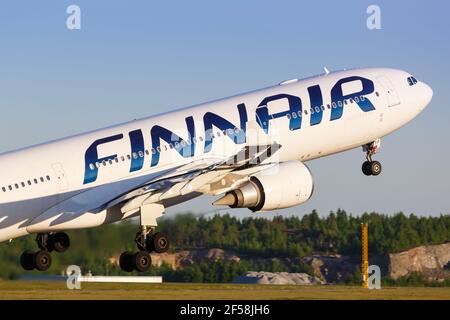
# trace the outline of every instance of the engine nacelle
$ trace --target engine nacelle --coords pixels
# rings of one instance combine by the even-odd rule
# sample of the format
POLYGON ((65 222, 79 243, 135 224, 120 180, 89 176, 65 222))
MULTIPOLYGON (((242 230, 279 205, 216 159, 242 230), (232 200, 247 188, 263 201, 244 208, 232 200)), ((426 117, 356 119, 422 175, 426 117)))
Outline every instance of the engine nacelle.
POLYGON ((266 211, 291 207, 304 203, 312 196, 314 187, 312 176, 307 166, 301 162, 297 161, 287 161, 261 171, 250 177, 250 181, 240 188, 230 191, 222 198, 212 203, 215 205, 227 205, 233 208, 248 208, 253 211, 266 211))

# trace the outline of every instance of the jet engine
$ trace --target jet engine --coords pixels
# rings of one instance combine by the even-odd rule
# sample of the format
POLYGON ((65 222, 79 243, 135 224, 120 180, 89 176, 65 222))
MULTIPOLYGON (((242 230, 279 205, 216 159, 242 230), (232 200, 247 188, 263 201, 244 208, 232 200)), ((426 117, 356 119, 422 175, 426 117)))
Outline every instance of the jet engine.
POLYGON ((225 196, 215 201, 212 205, 227 205, 232 208, 248 208, 253 211, 266 211, 291 207, 304 203, 312 196, 314 187, 312 176, 307 166, 299 161, 288 161, 273 166, 261 171, 250 177, 249 182, 237 189, 227 192, 225 196))

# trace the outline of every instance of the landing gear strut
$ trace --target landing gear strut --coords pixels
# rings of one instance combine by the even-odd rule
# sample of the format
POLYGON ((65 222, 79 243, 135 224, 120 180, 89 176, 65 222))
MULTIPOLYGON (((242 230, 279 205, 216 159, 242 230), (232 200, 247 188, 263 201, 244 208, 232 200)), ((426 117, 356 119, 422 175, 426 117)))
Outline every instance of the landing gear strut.
POLYGON ((380 146, 381 141, 382 140, 378 139, 374 141, 363 146, 363 151, 367 152, 366 153, 366 160, 363 164, 362 167, 362 171, 366 176, 370 176, 371 175, 376 176, 380 174, 382 170, 381 162, 372 160, 372 156, 377 152, 380 146))
POLYGON ((52 260, 50 252, 54 251, 59 252, 64 252, 69 248, 70 244, 70 240, 67 234, 62 232, 61 232, 51 234, 49 233, 42 233, 37 235, 36 240, 38 246, 40 250, 36 252, 32 252, 28 250, 23 252, 20 259, 20 263, 22 267, 26 270, 32 270, 36 269, 40 271, 45 271, 49 269, 51 265, 52 260))
POLYGON ((158 232, 155 233, 155 229, 157 225, 156 218, 160 216, 164 213, 164 206, 153 204, 141 208, 141 224, 139 230, 136 234, 135 238, 135 242, 139 251, 136 253, 126 251, 122 253, 119 260, 119 264, 122 270, 127 272, 131 272, 135 270, 139 272, 147 272, 151 266, 151 259, 150 252, 165 253, 169 248, 169 239, 165 234, 158 232))

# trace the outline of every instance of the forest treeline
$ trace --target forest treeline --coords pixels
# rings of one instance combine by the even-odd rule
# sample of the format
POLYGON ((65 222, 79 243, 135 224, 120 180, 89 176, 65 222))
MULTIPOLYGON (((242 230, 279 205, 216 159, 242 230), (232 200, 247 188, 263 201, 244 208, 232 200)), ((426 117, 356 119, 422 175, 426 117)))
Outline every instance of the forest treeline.
POLYGON ((163 220, 161 227, 169 236, 175 246, 179 249, 205 247, 214 247, 228 249, 249 255, 287 257, 309 255, 313 253, 338 253, 348 255, 360 254, 361 248, 361 223, 365 222, 369 223, 369 251, 373 254, 381 254, 399 251, 420 245, 444 243, 450 239, 450 215, 444 215, 433 217, 419 217, 412 214, 407 216, 402 213, 389 216, 376 213, 364 214, 360 216, 351 216, 342 209, 325 217, 320 217, 316 211, 299 217, 298 216, 286 217, 278 216, 269 221, 262 216, 257 218, 249 218, 240 220, 229 215, 221 216, 217 215, 210 218, 197 218, 193 215, 179 215, 172 219, 163 220))
MULTIPOLYGON (((286 266, 278 264, 257 265, 251 261, 252 257, 264 258, 273 257, 300 257, 317 253, 327 254, 336 253, 359 257, 361 249, 360 235, 362 222, 369 222, 369 250, 371 255, 377 255, 399 251, 420 245, 445 243, 450 240, 450 215, 422 217, 400 213, 393 215, 385 215, 373 213, 354 216, 347 214, 343 209, 322 217, 315 211, 302 216, 276 217, 270 220, 261 216, 239 219, 227 214, 210 217, 200 217, 193 214, 180 214, 173 217, 160 219, 159 230, 169 235, 172 250, 208 248, 221 248, 230 250, 250 258, 240 263, 222 262, 214 264, 196 264, 183 271, 171 271, 165 266, 153 272, 163 272, 176 281, 187 281, 194 279, 209 282, 219 281, 224 283, 234 276, 253 269, 272 271, 309 272, 307 266, 286 266)), ((62 273, 65 266, 74 264, 82 266, 84 270, 91 270, 97 274, 121 274, 119 268, 111 263, 110 258, 126 250, 137 251, 133 241, 137 228, 136 222, 125 221, 101 227, 69 231, 72 244, 70 249, 63 254, 52 253, 54 263, 47 273, 52 274, 62 273)), ((0 243, 0 278, 16 278, 23 273, 18 262, 23 250, 36 250, 35 236, 31 235, 8 242, 0 243)))

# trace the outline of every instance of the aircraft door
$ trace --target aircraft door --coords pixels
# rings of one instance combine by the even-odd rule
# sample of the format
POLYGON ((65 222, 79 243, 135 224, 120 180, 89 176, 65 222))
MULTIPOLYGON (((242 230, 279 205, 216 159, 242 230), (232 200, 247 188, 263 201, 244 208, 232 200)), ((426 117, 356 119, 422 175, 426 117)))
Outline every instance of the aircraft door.
POLYGON ((61 164, 60 163, 56 163, 52 165, 52 168, 58 181, 59 189, 62 191, 67 190, 68 186, 68 184, 64 170, 61 164))
POLYGON ((400 104, 400 100, 398 95, 392 84, 392 83, 387 77, 383 76, 378 76, 377 79, 384 90, 385 93, 387 97, 389 107, 395 106, 400 104))

